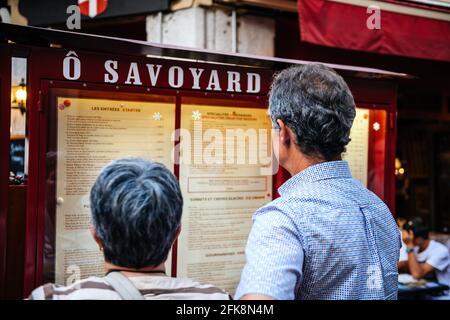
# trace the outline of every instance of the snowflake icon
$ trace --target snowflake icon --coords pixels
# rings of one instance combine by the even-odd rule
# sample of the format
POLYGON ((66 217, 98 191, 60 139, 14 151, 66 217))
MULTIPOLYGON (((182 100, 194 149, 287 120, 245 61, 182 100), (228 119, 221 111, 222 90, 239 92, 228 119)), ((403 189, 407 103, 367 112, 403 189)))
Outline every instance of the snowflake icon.
POLYGON ((153 120, 158 121, 160 121, 162 118, 162 116, 160 112, 155 112, 152 117, 153 117, 153 120))
POLYGON ((192 112, 192 119, 195 120, 201 120, 201 116, 202 116, 201 112, 198 110, 196 110, 192 112))
POLYGON ((379 131, 381 126, 380 127, 380 123, 378 122, 374 122, 373 125, 373 130, 375 131, 379 131))

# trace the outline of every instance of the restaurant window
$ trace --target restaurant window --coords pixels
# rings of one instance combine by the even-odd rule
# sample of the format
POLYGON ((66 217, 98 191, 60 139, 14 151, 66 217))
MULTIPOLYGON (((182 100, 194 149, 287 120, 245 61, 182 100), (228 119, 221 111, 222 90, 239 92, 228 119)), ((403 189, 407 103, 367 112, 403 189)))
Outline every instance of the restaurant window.
POLYGON ((22 296, 23 256, 16 253, 24 250, 25 226, 25 220, 27 205, 28 155, 27 105, 27 59, 19 57, 12 57, 11 64, 11 105, 9 170, 8 206, 7 229, 6 274, 5 285, 8 298, 17 298, 22 296))
POLYGON ((437 191, 436 200, 436 229, 439 231, 449 233, 450 231, 450 204, 447 197, 450 195, 450 132, 447 133, 438 135, 436 146, 436 187, 437 191))

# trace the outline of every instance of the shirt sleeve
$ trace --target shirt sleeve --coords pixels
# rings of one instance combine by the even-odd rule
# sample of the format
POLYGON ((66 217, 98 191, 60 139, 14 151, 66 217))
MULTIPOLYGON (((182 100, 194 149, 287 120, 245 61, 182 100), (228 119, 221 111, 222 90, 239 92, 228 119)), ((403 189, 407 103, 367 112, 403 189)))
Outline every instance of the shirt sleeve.
POLYGON ((54 287, 55 286, 50 283, 48 283, 44 285, 37 288, 32 291, 30 295, 26 300, 52 300, 53 298, 53 293, 54 287))
POLYGON ((303 250, 297 229, 291 218, 286 215, 282 210, 275 206, 270 205, 261 209, 255 213, 253 224, 248 240, 245 252, 246 254, 246 264, 241 275, 241 279, 234 298, 238 299, 247 294, 258 294, 271 296, 275 299, 291 300, 295 298, 295 290, 301 279, 304 256, 303 250))
POLYGON ((426 261, 426 263, 432 266, 436 269, 440 271, 442 271, 446 269, 450 262, 449 251, 448 253, 447 248, 443 247, 437 247, 436 249, 431 252, 429 257, 426 261))

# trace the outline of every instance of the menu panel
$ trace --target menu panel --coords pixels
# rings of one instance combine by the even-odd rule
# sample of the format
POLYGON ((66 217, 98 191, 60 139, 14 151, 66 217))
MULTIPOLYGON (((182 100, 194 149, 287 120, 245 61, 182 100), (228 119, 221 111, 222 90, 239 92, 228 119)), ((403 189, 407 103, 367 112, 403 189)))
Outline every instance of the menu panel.
POLYGON ((353 177, 361 182, 364 186, 368 186, 368 169, 369 135, 369 109, 356 108, 356 114, 350 134, 351 142, 346 146, 346 151, 343 155, 344 160, 348 161, 353 177))
POLYGON ((78 98, 59 96, 57 100, 57 161, 56 174, 55 281, 61 285, 71 281, 73 276, 84 278, 93 275, 103 275, 103 256, 89 233, 90 216, 89 193, 92 185, 101 169, 112 160, 127 157, 139 157, 163 163, 172 171, 173 165, 171 158, 173 147, 171 137, 175 123, 175 104, 164 102, 144 102, 78 98))
POLYGON ((272 200, 272 154, 270 136, 271 125, 266 109, 196 105, 181 105, 181 131, 180 184, 184 197, 184 206, 182 222, 182 230, 178 241, 177 276, 188 277, 201 282, 212 283, 226 290, 232 294, 237 286, 245 260, 244 250, 252 222, 251 218, 255 210, 272 200))

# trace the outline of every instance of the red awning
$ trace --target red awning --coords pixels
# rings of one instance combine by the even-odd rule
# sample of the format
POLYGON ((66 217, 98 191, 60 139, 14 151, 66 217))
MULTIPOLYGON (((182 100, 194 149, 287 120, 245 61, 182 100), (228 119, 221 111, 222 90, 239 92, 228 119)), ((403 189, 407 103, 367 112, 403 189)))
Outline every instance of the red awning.
POLYGON ((420 5, 400 3, 400 1, 338 0, 298 0, 298 5, 301 41, 332 47, 354 50, 436 60, 450 61, 450 10, 443 8, 431 8, 420 5), (378 30, 374 24, 370 23, 371 28, 367 28, 367 19, 375 14, 372 10, 368 12, 368 7, 375 4, 380 8, 380 24, 378 30))

